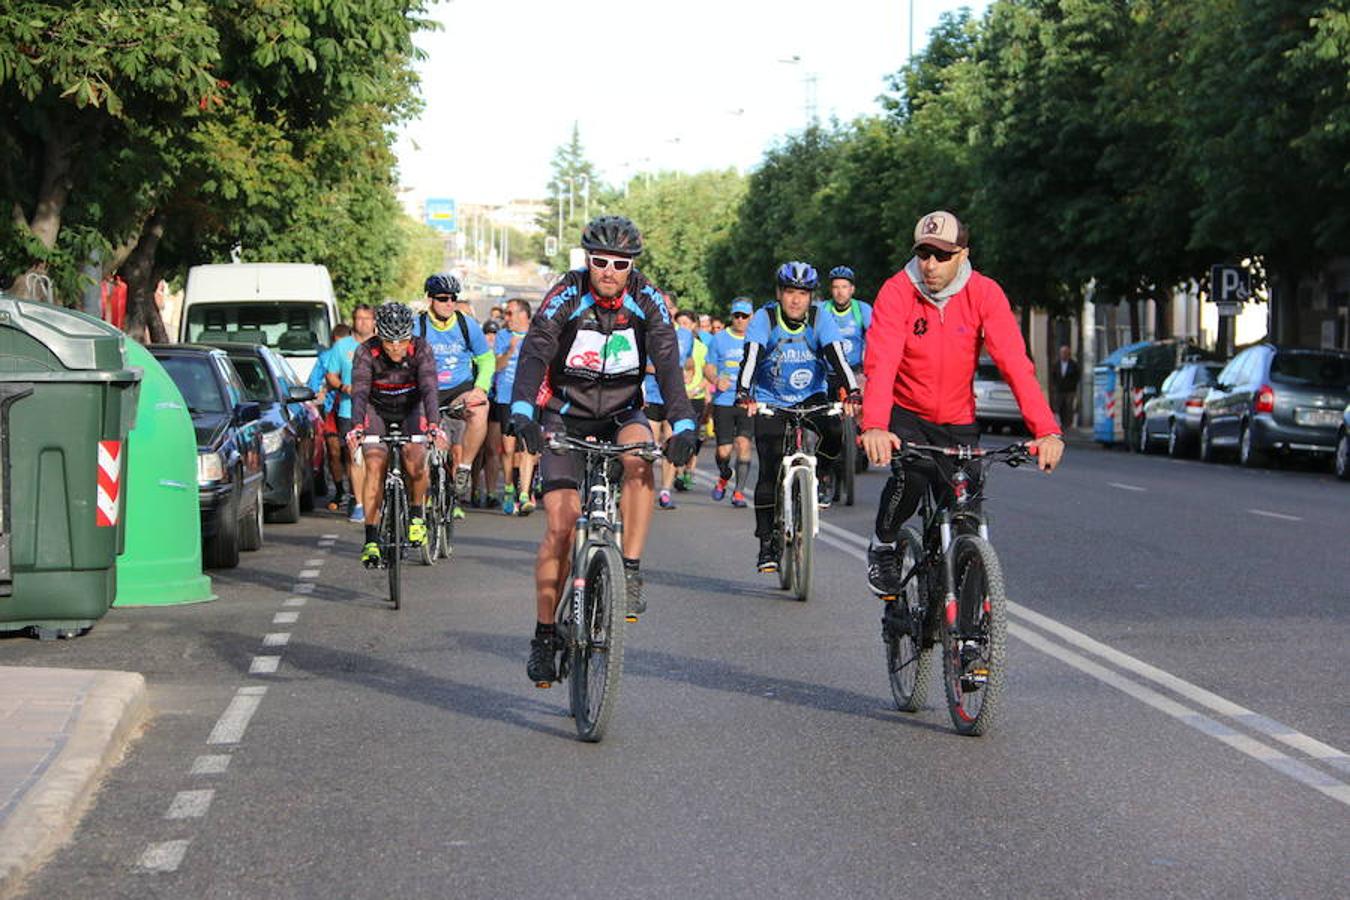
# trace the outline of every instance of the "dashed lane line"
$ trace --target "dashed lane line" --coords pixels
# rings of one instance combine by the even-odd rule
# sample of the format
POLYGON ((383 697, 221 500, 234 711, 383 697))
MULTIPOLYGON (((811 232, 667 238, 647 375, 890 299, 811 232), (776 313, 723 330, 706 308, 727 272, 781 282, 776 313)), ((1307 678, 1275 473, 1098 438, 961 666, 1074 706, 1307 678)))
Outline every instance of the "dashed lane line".
POLYGON ((1122 490, 1133 492, 1147 492, 1146 488, 1140 486, 1117 482, 1107 482, 1108 486, 1122 490))
POLYGON ((190 842, 189 840, 171 840, 149 845, 140 858, 137 866, 144 871, 159 873, 176 871, 184 857, 190 842))
POLYGON ((215 724, 207 740, 207 744, 236 744, 240 742, 267 689, 265 686, 247 686, 239 688, 225 711, 215 724))
POLYGON ((1302 517, 1259 509, 1252 508, 1247 510, 1249 513, 1260 516, 1284 521, 1297 522, 1305 521, 1302 517))
POLYGON ((285 611, 276 613, 272 621, 275 624, 293 624, 297 622, 299 617, 299 612, 288 612, 285 611))
POLYGON ((304 569, 299 572, 297 577, 303 579, 314 579, 318 577, 320 573, 319 569, 315 568, 311 568, 307 569, 304 569))
POLYGON ((250 675, 269 674, 275 674, 278 669, 281 657, 273 655, 259 655, 253 657, 248 671, 250 675))
POLYGON ((283 647, 288 644, 291 636, 290 632, 274 632, 263 635, 263 645, 267 647, 283 647))
POLYGON ((307 603, 307 598, 302 596, 294 596, 285 600, 282 605, 285 607, 302 607, 307 603))
POLYGON ((225 773, 232 757, 222 754, 209 754, 196 757, 189 771, 189 775, 216 775, 225 773))
POLYGON ((209 808, 215 793, 214 789, 183 790, 176 794, 168 810, 165 814, 165 818, 172 820, 194 818, 200 818, 205 815, 209 808))

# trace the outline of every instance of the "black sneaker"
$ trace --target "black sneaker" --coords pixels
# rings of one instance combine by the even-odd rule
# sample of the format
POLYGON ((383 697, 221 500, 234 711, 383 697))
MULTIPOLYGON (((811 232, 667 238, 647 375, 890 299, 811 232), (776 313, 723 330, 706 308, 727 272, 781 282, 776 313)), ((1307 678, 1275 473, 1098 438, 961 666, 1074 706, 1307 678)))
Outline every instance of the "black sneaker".
POLYGON ((888 546, 869 543, 867 554, 867 572, 869 588, 880 597, 898 594, 900 590, 901 578, 897 548, 893 545, 888 546))
POLYGON ((818 482, 818 504, 821 509, 829 508, 832 504, 835 492, 835 482, 833 474, 829 472, 822 472, 818 482))
POLYGON ((556 659, 559 642, 556 635, 538 635, 531 640, 531 646, 527 669, 527 676, 539 687, 548 687, 557 680, 556 659))
POLYGON ((770 573, 777 572, 779 567, 779 558, 781 554, 776 541, 771 538, 765 538, 760 540, 760 546, 757 563, 757 570, 762 573, 770 573))
POLYGON ((628 618, 634 618, 645 613, 647 608, 647 602, 642 593, 643 579, 640 570, 625 569, 627 598, 628 604, 628 618))

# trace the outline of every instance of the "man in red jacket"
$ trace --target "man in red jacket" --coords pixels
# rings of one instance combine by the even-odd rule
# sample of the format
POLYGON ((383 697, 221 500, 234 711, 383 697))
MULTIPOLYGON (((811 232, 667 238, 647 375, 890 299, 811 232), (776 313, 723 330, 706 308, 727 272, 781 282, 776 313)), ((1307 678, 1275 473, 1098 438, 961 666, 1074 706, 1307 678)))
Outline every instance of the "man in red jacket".
MULTIPOLYGON (((997 283, 973 270, 969 261, 968 229, 950 212, 938 210, 919 219, 914 232, 914 259, 886 282, 876 297, 864 360, 863 447, 873 465, 887 465, 902 440, 945 446, 976 444, 979 438, 972 384, 982 343, 1012 389, 1033 440, 1031 444, 1041 470, 1049 473, 1058 465, 1064 448, 1060 430, 1039 385, 1007 297, 997 283)), ((902 524, 915 512, 926 489, 940 475, 937 462, 907 465, 885 485, 868 554, 868 584, 877 594, 895 594, 899 589, 900 575, 895 543, 902 524)))

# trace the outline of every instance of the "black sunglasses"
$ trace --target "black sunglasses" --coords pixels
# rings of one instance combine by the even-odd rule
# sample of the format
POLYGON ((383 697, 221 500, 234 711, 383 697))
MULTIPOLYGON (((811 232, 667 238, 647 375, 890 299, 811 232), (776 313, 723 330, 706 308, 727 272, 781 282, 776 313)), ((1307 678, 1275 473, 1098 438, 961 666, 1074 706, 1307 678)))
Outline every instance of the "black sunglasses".
POLYGON ((916 256, 922 260, 927 260, 930 258, 934 258, 939 262, 945 263, 955 256, 958 251, 945 251, 926 246, 921 246, 914 251, 916 256))
POLYGON ((746 319, 750 318, 749 314, 741 313, 740 312, 731 314, 731 319, 746 319))
POLYGON ((447 294, 439 294, 437 295, 432 295, 431 300, 438 302, 456 302, 456 296, 447 294))
POLYGON ((622 272, 628 270, 632 265, 632 260, 625 258, 612 258, 592 255, 589 262, 598 269, 604 269, 611 266, 618 272, 622 272))

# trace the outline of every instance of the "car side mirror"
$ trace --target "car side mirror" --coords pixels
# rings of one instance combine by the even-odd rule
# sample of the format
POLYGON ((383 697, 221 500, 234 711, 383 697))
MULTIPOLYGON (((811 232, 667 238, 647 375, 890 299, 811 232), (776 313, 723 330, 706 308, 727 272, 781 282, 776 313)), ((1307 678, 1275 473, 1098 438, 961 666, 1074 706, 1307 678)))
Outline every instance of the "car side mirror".
POLYGON ((315 399, 315 393, 309 387, 301 385, 290 386, 288 395, 288 399, 293 402, 298 402, 311 401, 315 399))
POLYGON ((236 424, 245 424, 256 421, 260 418, 261 412, 261 407, 258 402, 246 401, 236 405, 234 411, 234 417, 236 424))

